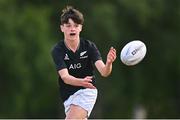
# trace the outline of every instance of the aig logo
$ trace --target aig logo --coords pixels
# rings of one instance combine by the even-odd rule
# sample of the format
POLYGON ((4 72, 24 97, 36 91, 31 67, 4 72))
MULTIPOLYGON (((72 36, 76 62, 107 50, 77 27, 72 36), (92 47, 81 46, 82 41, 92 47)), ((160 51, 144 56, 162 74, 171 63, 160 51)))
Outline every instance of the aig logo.
POLYGON ((78 69, 82 67, 81 64, 82 63, 79 63, 75 64, 70 64, 70 65, 69 69, 78 69))

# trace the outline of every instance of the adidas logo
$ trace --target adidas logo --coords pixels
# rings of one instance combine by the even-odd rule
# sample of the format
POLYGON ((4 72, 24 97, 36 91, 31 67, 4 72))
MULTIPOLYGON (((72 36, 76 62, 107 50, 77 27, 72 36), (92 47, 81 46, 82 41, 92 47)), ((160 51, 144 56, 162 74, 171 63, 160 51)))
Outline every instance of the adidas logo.
POLYGON ((69 60, 69 58, 67 54, 65 54, 64 60, 69 60))

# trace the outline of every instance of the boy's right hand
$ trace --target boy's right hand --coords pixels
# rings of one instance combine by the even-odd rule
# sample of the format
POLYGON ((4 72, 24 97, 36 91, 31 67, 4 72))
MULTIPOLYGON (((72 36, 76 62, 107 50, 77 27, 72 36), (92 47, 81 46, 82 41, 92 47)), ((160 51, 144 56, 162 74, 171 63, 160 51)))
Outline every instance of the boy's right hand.
POLYGON ((92 78, 94 77, 90 76, 86 76, 86 77, 82 79, 82 85, 83 87, 92 89, 96 89, 96 88, 92 83, 92 78))

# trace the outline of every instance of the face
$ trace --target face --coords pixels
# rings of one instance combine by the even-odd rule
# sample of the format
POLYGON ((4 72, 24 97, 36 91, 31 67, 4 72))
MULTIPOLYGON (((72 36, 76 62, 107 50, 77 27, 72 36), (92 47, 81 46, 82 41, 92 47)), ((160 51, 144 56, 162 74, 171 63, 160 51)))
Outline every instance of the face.
POLYGON ((68 40, 75 40, 79 39, 79 36, 82 29, 82 25, 80 24, 75 23, 72 19, 69 19, 68 23, 66 24, 64 24, 60 26, 61 28, 61 30, 64 34, 65 39, 68 40))

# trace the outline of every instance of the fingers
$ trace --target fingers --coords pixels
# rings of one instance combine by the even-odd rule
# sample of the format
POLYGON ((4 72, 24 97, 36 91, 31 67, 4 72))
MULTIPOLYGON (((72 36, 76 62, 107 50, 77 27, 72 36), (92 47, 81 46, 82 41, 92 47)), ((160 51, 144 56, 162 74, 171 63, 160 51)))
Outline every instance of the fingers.
POLYGON ((107 59, 109 62, 114 62, 116 58, 116 49, 115 49, 112 47, 111 47, 108 54, 107 59))
POLYGON ((110 49, 110 52, 111 56, 116 57, 116 48, 115 50, 112 46, 110 49))
POLYGON ((91 76, 86 76, 83 80, 83 87, 92 89, 96 89, 96 87, 90 82, 92 82, 92 78, 94 77, 91 76))
POLYGON ((84 79, 85 82, 92 82, 92 78, 94 77, 91 76, 86 76, 84 79))
POLYGON ((92 76, 87 76, 84 78, 88 79, 92 79, 94 77, 92 76))
POLYGON ((85 83, 84 86, 85 88, 96 89, 96 87, 91 83, 85 83))

